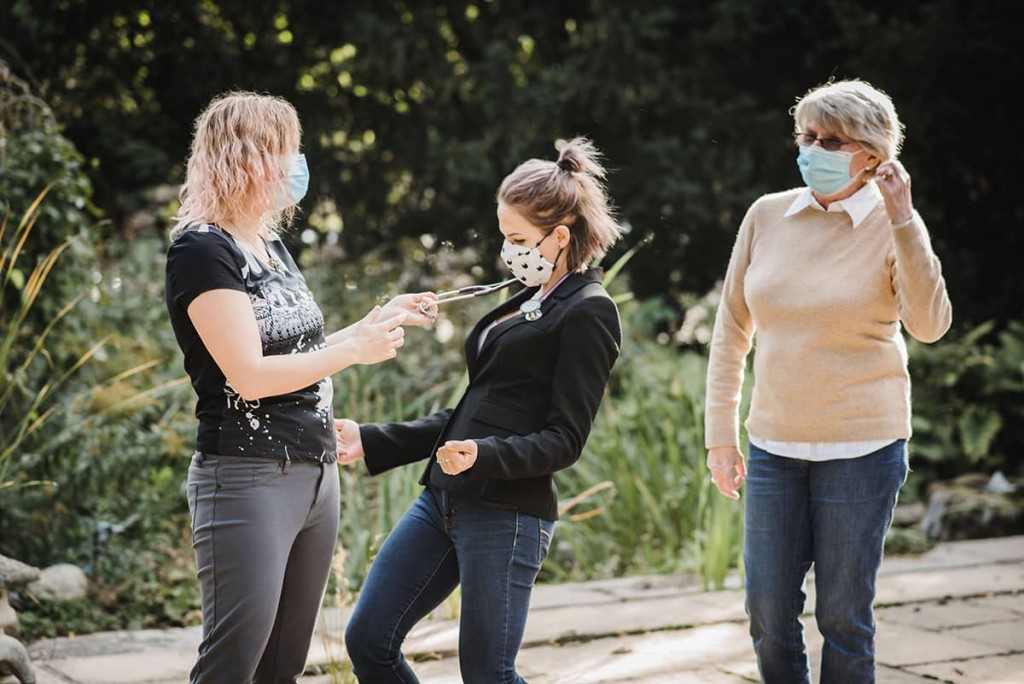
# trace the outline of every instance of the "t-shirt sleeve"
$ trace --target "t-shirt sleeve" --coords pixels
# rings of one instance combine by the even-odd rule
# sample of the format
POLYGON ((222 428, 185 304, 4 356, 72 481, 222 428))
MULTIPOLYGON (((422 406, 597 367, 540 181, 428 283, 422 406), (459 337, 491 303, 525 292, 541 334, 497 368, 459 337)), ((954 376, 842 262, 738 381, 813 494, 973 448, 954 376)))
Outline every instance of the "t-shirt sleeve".
POLYGON ((168 249, 166 265, 168 296, 174 304, 184 310, 201 294, 210 290, 223 289, 245 291, 245 283, 241 265, 232 246, 222 237, 216 234, 196 231, 188 231, 177 238, 168 249))

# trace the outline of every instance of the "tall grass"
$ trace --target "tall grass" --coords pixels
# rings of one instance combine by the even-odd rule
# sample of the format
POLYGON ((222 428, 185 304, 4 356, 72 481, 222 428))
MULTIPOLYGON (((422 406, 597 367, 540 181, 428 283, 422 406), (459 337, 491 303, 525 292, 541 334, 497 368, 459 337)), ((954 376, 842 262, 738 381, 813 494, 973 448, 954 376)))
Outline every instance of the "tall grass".
POLYGON ((556 581, 650 573, 688 572, 700 577, 706 587, 722 588, 727 572, 736 565, 739 553, 742 506, 717 494, 704 467, 703 426, 703 401, 706 358, 692 351, 681 352, 653 341, 633 340, 616 367, 617 386, 603 403, 583 455, 576 465, 558 474, 558 484, 564 496, 606 485, 565 511, 555 538, 560 540, 546 567, 556 581))
POLYGON ((52 186, 47 186, 24 212, 16 227, 11 225, 7 214, 0 222, 0 415, 4 416, 0 423, 0 490, 32 483, 16 482, 8 478, 7 467, 13 455, 25 441, 44 425, 57 408, 49 402, 64 382, 92 357, 103 346, 103 340, 97 342, 65 368, 54 368, 46 344, 52 331, 79 303, 81 295, 66 303, 40 331, 27 323, 47 280, 61 256, 75 239, 67 238, 26 268, 20 262, 38 219, 41 204, 52 186))

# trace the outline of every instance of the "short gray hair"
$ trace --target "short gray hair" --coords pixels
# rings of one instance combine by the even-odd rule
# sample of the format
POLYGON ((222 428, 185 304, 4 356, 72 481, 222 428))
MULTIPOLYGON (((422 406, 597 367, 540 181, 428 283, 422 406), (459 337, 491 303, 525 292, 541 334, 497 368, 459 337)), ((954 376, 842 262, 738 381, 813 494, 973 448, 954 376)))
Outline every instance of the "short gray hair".
POLYGON ((836 81, 830 81, 810 89, 790 110, 798 130, 811 123, 817 123, 828 130, 861 143, 866 150, 884 160, 898 158, 904 139, 904 124, 900 121, 890 96, 861 79, 847 79, 836 81))

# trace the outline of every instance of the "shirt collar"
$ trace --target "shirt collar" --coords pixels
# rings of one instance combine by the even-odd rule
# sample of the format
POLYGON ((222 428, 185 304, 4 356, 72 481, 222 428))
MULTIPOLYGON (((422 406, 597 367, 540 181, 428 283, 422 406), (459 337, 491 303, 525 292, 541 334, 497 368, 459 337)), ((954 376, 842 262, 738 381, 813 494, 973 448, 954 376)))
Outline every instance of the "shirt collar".
POLYGON ((819 211, 838 212, 845 212, 850 216, 852 223, 852 228, 857 228, 876 207, 882 195, 873 182, 869 182, 850 197, 832 202, 827 210, 814 198, 810 188, 804 188, 798 195, 785 213, 787 218, 809 207, 819 211))

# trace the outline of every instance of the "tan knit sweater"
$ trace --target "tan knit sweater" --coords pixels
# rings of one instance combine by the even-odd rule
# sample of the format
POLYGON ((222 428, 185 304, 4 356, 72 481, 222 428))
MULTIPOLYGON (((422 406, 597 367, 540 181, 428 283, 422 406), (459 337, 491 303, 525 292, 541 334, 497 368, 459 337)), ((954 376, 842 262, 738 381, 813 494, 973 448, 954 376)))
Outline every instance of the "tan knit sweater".
POLYGON ((856 229, 846 212, 823 212, 809 207, 789 217, 784 216, 802 188, 763 196, 750 207, 740 227, 727 270, 713 332, 706 390, 705 446, 739 446, 738 413, 746 357, 756 343, 753 358, 754 383, 746 429, 762 439, 798 442, 841 442, 910 437, 910 382, 901 325, 914 337, 927 343, 939 339, 951 325, 951 309, 939 261, 933 252, 926 227, 916 211, 912 222, 893 228, 880 197, 877 206, 856 229))

